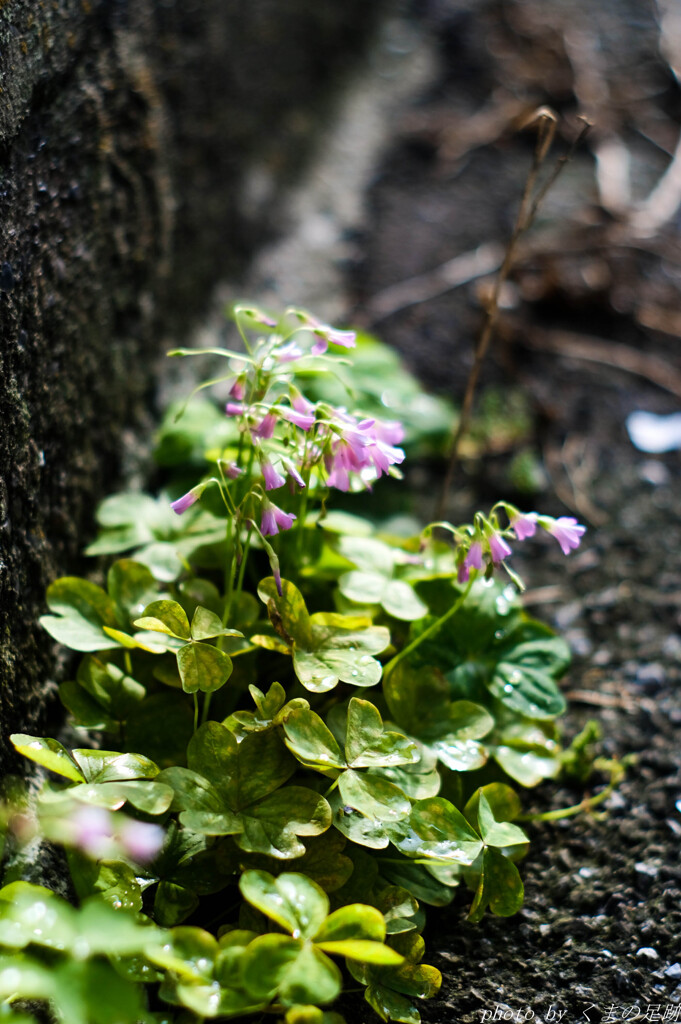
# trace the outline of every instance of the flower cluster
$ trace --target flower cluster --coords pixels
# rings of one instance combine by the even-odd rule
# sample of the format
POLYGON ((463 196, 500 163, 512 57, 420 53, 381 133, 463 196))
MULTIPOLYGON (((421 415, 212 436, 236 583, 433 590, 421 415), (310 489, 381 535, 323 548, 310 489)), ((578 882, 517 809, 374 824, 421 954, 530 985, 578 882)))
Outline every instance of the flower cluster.
POLYGON ((500 502, 492 511, 488 518, 477 512, 474 524, 454 531, 454 537, 457 544, 458 583, 468 583, 472 569, 490 574, 502 564, 509 571, 505 563, 513 552, 508 540, 523 541, 534 536, 539 526, 557 540, 563 553, 567 555, 579 546, 586 528, 571 517, 556 518, 534 512, 524 513, 506 502, 500 502), (503 509, 509 522, 505 529, 500 526, 496 509, 503 509))
POLYGON ((308 504, 299 497, 304 492, 334 488, 344 491, 371 487, 372 483, 404 460, 404 451, 399 446, 405 434, 401 423, 361 417, 321 401, 314 403, 306 398, 292 380, 292 363, 323 371, 329 344, 351 349, 355 344, 355 332, 333 328, 300 308, 286 311, 299 322, 294 329, 280 332, 278 323, 252 306, 235 309, 237 323, 248 355, 229 354, 233 377, 224 412, 238 422, 241 440, 235 460, 219 460, 221 481, 204 481, 170 504, 179 516, 197 502, 209 482, 218 482, 229 511, 245 522, 254 523, 254 505, 260 505, 259 532, 263 538, 290 529, 308 504), (268 333, 251 346, 240 322, 243 317, 268 333), (288 485, 289 496, 281 506, 271 500, 268 492, 279 491, 288 485), (231 482, 239 481, 232 496, 223 494, 231 482), (296 512, 288 508, 293 501, 296 512))

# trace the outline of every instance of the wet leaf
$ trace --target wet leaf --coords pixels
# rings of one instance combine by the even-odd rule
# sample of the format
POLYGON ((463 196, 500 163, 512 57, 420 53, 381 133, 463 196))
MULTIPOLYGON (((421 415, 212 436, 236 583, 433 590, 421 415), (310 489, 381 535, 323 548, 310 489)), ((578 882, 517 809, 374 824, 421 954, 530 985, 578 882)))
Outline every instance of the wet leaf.
POLYGON ((258 594, 267 605, 271 621, 282 637, 292 647, 294 669, 300 681, 308 690, 319 693, 331 690, 341 681, 358 686, 372 686, 380 680, 383 666, 372 656, 384 650, 390 642, 390 632, 383 627, 372 626, 367 619, 333 613, 317 613, 309 616, 302 595, 290 581, 282 580, 282 597, 278 593, 274 579, 270 577, 260 583, 258 594))

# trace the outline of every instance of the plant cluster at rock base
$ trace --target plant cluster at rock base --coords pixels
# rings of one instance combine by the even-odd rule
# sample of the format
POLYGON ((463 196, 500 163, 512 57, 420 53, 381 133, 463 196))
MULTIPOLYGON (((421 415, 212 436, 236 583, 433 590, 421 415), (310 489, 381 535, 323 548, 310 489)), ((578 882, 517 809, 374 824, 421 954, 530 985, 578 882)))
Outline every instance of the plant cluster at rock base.
POLYGON ((358 508, 382 475, 399 476, 406 447, 428 444, 425 408, 441 426, 444 415, 402 370, 391 381, 407 402, 407 423, 382 419, 374 366, 391 359, 370 339, 359 339, 359 371, 331 351, 355 347, 357 339, 295 309, 276 321, 254 307, 234 311, 244 350, 214 349, 208 354, 225 360, 225 409, 194 399, 168 416, 157 439, 157 459, 169 474, 168 494, 117 494, 101 503, 92 555, 115 555, 103 586, 71 576, 50 585, 43 625, 56 640, 83 655, 73 678, 61 684, 60 696, 83 736, 82 746, 68 750, 59 740, 16 734, 14 747, 50 773, 39 795, 6 801, 6 883, 0 894, 0 1017, 31 1022, 30 1000, 47 1001, 58 1018, 73 1024, 103 1024, 240 1018, 269 1012, 289 1024, 339 1024, 343 1019, 332 1007, 345 983, 360 985, 378 1018, 416 1024, 418 1000, 437 993, 441 975, 423 962, 425 906, 447 906, 459 888, 470 890, 469 919, 516 913, 524 896, 517 864, 529 849, 517 790, 558 776, 566 759, 555 722, 565 707, 557 682, 570 661, 565 642, 524 612, 516 596, 522 585, 508 564, 513 544, 546 530, 568 554, 585 530, 573 520, 521 512, 504 501, 461 527, 442 522, 412 531, 327 507, 334 490, 356 495, 358 508), (26 856, 44 839, 65 850, 76 906, 22 879, 26 856))

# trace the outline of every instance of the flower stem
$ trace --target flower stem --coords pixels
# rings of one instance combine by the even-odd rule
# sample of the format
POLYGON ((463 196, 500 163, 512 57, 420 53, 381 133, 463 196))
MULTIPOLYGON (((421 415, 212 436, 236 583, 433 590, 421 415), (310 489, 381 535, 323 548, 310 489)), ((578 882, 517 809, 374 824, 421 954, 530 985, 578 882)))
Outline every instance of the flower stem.
POLYGON ((447 612, 429 626, 405 647, 394 656, 385 666, 383 672, 384 681, 398 664, 441 628, 444 624, 456 614, 467 598, 477 574, 474 570, 465 589, 447 612))

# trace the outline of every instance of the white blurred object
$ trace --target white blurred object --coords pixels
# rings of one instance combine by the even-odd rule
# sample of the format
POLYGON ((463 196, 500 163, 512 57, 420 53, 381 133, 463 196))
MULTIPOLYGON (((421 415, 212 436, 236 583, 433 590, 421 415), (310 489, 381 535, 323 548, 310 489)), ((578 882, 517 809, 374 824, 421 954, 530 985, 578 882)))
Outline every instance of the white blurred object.
POLYGON ((650 453, 662 453, 676 450, 681 448, 681 413, 662 416, 642 411, 635 411, 629 415, 626 421, 626 425, 631 441, 639 450, 650 453))

